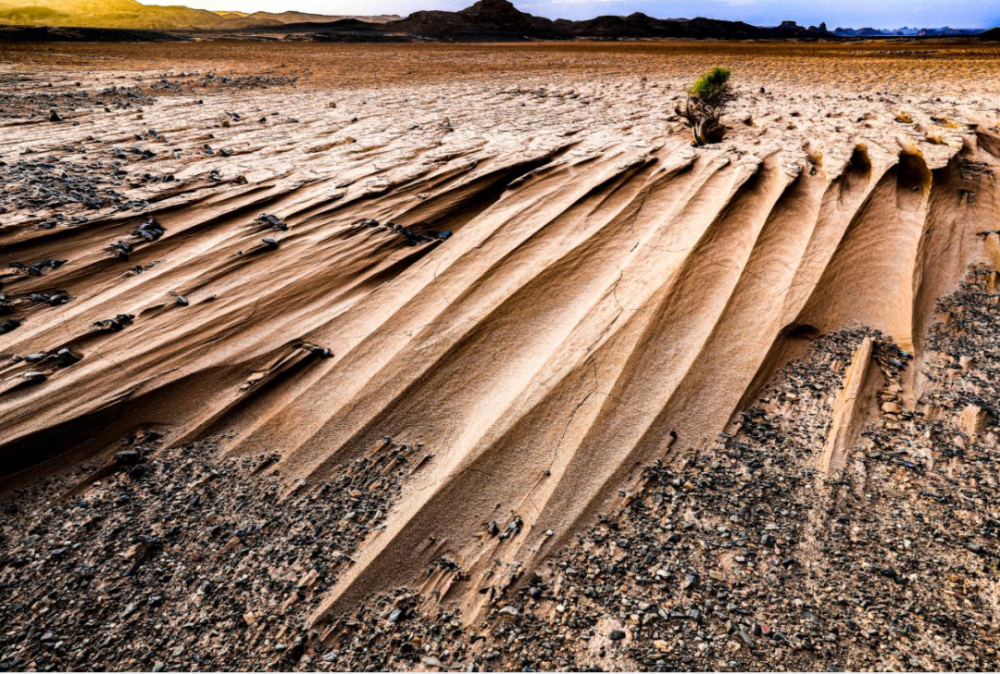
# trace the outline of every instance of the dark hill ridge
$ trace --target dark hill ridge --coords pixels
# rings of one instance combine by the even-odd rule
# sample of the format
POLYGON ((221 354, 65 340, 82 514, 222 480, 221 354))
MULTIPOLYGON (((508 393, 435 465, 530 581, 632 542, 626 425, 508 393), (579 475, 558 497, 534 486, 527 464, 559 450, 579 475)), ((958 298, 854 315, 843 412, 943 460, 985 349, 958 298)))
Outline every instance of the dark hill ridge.
MULTIPOLYGON (((357 20, 356 16, 332 15, 321 15, 295 11, 288 11, 277 13, 260 11, 250 14, 241 15, 236 12, 218 12, 224 15, 239 15, 249 21, 272 25, 276 22, 283 24, 322 23, 330 23, 345 20, 357 20)), ((399 15, 373 15, 364 17, 365 22, 380 23, 401 19, 399 15)))
POLYGON ((515 6, 506 0, 480 0, 473 5, 457 12, 439 11, 419 11, 402 20, 383 24, 380 28, 387 31, 408 33, 425 36, 452 35, 476 35, 500 37, 549 38, 566 37, 564 31, 552 20, 534 16, 517 10, 515 6))
POLYGON ((0 25, 0 43, 96 42, 166 42, 187 40, 185 36, 162 31, 156 31, 133 29, 117 29, 101 28, 16 25, 0 25))
MULTIPOLYGON (((657 19, 641 13, 635 13, 628 16, 602 16, 585 21, 552 20, 522 12, 507 0, 480 0, 473 5, 457 12, 439 11, 419 11, 402 20, 383 23, 373 27, 377 32, 407 35, 424 39, 451 40, 531 40, 593 38, 608 39, 669 38, 706 39, 809 39, 834 37, 823 24, 818 27, 802 27, 790 21, 776 27, 757 27, 746 23, 703 18, 687 19, 657 19)), ((354 33, 358 27, 338 23, 325 25, 297 24, 297 30, 312 29, 330 39, 342 33, 345 38, 354 33)))
POLYGON ((681 38, 700 39, 709 38, 734 39, 801 38, 832 37, 823 23, 818 27, 803 28, 792 22, 786 22, 776 28, 758 27, 745 23, 704 18, 686 19, 657 19, 641 13, 635 13, 626 17, 602 16, 590 20, 573 22, 560 22, 568 32, 575 36, 650 38, 681 38))

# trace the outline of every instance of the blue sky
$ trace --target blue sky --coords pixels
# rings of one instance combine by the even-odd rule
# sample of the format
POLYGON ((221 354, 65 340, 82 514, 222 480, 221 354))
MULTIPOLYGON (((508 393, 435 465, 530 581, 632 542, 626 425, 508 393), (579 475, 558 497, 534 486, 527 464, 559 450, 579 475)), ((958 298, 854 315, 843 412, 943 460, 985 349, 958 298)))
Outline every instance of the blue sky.
MULTIPOLYGON (((991 27, 1000 23, 1000 2, 996 0, 604 0, 513 0, 520 10, 543 16, 573 19, 590 18, 602 14, 627 14, 638 11, 661 18, 702 16, 745 21, 758 25, 775 25, 783 20, 794 20, 802 24, 816 24, 825 20, 830 28, 839 26, 897 28, 905 25, 912 27, 991 27)), ((179 4, 218 10, 223 9, 282 11, 289 9, 327 14, 373 14, 388 13, 405 14, 421 9, 458 10, 475 0, 179 0, 179 4)), ((157 4, 169 4, 163 0, 151 0, 157 4)))

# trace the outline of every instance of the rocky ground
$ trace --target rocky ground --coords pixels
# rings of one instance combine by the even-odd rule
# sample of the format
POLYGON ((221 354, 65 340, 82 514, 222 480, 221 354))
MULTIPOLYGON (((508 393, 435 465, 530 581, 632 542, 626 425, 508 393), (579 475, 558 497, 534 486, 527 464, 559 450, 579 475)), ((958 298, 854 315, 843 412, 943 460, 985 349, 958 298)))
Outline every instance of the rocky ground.
POLYGON ((998 434, 1000 345, 996 339, 1000 315, 989 272, 980 270, 940 305, 948 320, 933 329, 933 348, 938 352, 927 365, 927 377, 935 382, 914 413, 899 412, 900 378, 913 359, 884 336, 867 330, 841 332, 816 339, 806 357, 782 370, 758 402, 745 411, 735 433, 721 436, 715 447, 648 466, 640 484, 622 491, 622 506, 593 524, 515 595, 497 605, 471 632, 462 630, 453 614, 433 612, 397 622, 388 620, 399 606, 420 607, 418 598, 404 591, 365 607, 342 624, 345 643, 340 658, 354 670, 432 666, 494 670, 810 671, 823 670, 995 670, 1000 664, 995 637, 1000 493, 998 434), (875 340, 874 358, 884 376, 881 412, 842 472, 827 480, 813 469, 831 420, 831 407, 853 353, 865 336, 875 340))
POLYGON ((303 486, 286 496, 277 478, 261 474, 274 460, 242 461, 220 459, 215 447, 201 444, 160 451, 155 435, 129 439, 108 466, 85 464, 69 474, 20 491, 5 503, 0 527, 1 669, 55 671, 92 669, 101 663, 118 670, 238 670, 307 668, 318 647, 307 623, 311 612, 366 537, 379 528, 411 466, 412 449, 384 444, 333 483, 303 486))
POLYGON ((874 340, 874 359, 883 374, 882 410, 897 410, 900 378, 912 359, 880 334, 860 329, 817 338, 804 359, 789 364, 716 447, 650 465, 639 484, 622 489, 620 507, 595 522, 515 595, 497 603, 483 622, 467 628, 456 614, 427 608, 419 594, 405 589, 372 600, 323 631, 309 628, 307 618, 365 538, 374 534, 413 467, 413 449, 384 444, 335 483, 304 485, 288 497, 262 470, 270 461, 222 460, 209 444, 160 451, 155 436, 130 438, 108 466, 89 465, 19 493, 5 505, 0 538, 1 667, 5 670, 83 669, 102 661, 118 669, 469 669, 487 671, 560 669, 725 670, 907 669, 978 670, 998 667, 995 632, 999 484, 995 423, 1000 405, 997 295, 986 287, 992 274, 978 271, 940 306, 949 319, 935 328, 927 376, 934 382, 915 413, 882 411, 842 473, 826 480, 813 469, 847 365, 863 338, 874 340))

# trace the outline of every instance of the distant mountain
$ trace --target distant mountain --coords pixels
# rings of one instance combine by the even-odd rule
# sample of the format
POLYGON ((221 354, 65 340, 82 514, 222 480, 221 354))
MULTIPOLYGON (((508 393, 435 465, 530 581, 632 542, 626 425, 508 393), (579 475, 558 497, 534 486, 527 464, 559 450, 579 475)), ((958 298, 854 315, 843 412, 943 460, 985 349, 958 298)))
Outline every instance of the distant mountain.
POLYGON ((834 34, 841 37, 921 37, 944 36, 970 36, 980 34, 983 29, 966 29, 946 27, 934 28, 910 28, 905 26, 898 29, 877 29, 868 27, 856 29, 839 27, 834 30, 834 34))
POLYGON ((977 37, 984 40, 1000 41, 1000 27, 996 27, 979 34, 977 37))
POLYGON ((142 5, 134 0, 0 0, 0 22, 19 25, 38 25, 157 30, 185 28, 190 29, 218 29, 233 26, 243 27, 243 18, 221 16, 213 12, 183 7, 155 7, 142 5))
MULTIPOLYGON (((223 11, 215 12, 179 6, 144 5, 134 0, 0 0, 0 24, 31 26, 86 27, 150 30, 237 30, 281 26, 288 23, 314 22, 319 23, 341 20, 344 16, 327 16, 294 12, 275 14, 260 12, 253 14, 236 11, 223 11)), ((371 17, 374 22, 398 19, 394 16, 371 17)))

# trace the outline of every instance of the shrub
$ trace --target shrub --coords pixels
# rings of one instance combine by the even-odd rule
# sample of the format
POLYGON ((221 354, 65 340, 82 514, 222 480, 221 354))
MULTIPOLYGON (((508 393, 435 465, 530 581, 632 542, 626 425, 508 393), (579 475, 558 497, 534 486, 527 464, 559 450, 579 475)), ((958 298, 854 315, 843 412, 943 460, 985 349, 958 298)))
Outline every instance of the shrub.
POLYGON ((687 101, 683 110, 678 107, 677 114, 685 118, 692 127, 695 144, 699 146, 720 142, 726 133, 721 123, 721 118, 729 104, 735 100, 736 96, 729 83, 731 72, 728 68, 716 66, 710 71, 701 75, 687 91, 687 101))

